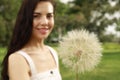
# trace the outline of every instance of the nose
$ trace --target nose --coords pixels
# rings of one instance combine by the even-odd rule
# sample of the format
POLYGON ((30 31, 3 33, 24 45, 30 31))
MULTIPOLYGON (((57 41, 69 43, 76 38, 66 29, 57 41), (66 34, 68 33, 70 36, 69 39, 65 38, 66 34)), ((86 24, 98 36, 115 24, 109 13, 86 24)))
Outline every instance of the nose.
POLYGON ((48 20, 46 16, 45 16, 41 17, 41 18, 40 22, 42 26, 46 26, 48 24, 48 20))

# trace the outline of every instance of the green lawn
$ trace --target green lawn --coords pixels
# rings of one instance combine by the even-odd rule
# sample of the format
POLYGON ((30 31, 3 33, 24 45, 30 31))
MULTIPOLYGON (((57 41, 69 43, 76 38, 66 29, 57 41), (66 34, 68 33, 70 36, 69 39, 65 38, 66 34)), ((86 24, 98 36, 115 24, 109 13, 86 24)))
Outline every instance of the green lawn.
MULTIPOLYGON (((85 73, 86 74, 79 74, 79 80, 120 80, 120 45, 117 45, 117 48, 115 44, 113 49, 113 46, 108 44, 104 44, 104 46, 103 46, 105 50, 104 49, 103 56, 101 62, 93 71, 85 73)), ((60 69, 63 80, 75 80, 75 73, 65 67, 64 66, 61 62, 61 59, 60 62, 60 69)), ((5 53, 5 48, 0 48, 0 64, 2 60, 5 53)), ((55 48, 57 49, 56 46, 55 48)))

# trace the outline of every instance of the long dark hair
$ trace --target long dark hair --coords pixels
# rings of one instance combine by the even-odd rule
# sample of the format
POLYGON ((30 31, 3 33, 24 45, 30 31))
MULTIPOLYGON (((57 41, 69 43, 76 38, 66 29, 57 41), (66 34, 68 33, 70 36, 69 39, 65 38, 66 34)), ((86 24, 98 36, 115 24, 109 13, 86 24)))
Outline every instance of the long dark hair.
POLYGON ((47 1, 51 2, 54 8, 55 8, 55 1, 51 0, 23 0, 19 11, 17 16, 16 21, 14 28, 12 37, 10 43, 8 47, 7 54, 6 54, 2 63, 2 71, 1 76, 2 80, 9 80, 8 71, 8 59, 9 55, 19 50, 25 46, 26 44, 30 39, 32 33, 33 21, 33 17, 34 9, 35 9, 37 4, 42 1, 47 1))

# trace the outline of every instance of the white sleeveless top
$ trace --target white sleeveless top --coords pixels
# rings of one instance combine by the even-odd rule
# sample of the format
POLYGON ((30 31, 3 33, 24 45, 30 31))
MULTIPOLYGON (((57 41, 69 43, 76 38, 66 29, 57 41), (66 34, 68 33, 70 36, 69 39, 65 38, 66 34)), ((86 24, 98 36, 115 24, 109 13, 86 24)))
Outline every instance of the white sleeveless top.
POLYGON ((57 68, 46 71, 39 73, 38 74, 34 63, 30 56, 23 51, 19 51, 18 54, 22 55, 26 60, 28 63, 30 67, 31 71, 31 80, 62 80, 58 67, 59 65, 58 61, 58 57, 55 50, 52 48, 48 46, 49 49, 52 55, 53 55, 57 65, 57 68))

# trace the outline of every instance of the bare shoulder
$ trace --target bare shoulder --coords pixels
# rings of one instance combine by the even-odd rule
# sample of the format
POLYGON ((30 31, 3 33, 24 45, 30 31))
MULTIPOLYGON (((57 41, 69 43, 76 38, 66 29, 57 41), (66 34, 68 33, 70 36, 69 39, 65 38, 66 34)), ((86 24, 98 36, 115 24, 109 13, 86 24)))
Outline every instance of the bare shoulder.
POLYGON ((26 63, 26 61, 23 56, 19 55, 21 54, 16 54, 19 52, 14 52, 16 53, 13 53, 9 56, 8 61, 9 62, 13 64, 16 63, 26 63))
POLYGON ((15 53, 14 53, 10 55, 8 59, 8 72, 9 76, 11 79, 12 80, 17 80, 15 79, 19 77, 19 79, 23 80, 25 80, 26 79, 23 79, 24 77, 23 78, 24 75, 28 76, 24 78, 27 78, 26 80, 29 80, 28 79, 29 77, 29 73, 28 75, 29 71, 29 67, 25 59, 22 55, 15 53))
POLYGON ((22 59, 24 58, 20 55, 16 53, 18 52, 14 53, 13 53, 10 55, 8 60, 11 61, 17 60, 19 59, 17 58, 22 59))
POLYGON ((18 54, 18 52, 14 52, 16 53, 12 53, 9 57, 8 60, 9 66, 10 64, 15 66, 12 67, 18 66, 16 67, 21 67, 19 66, 24 65, 26 68, 28 65, 25 59, 22 55, 18 54))

